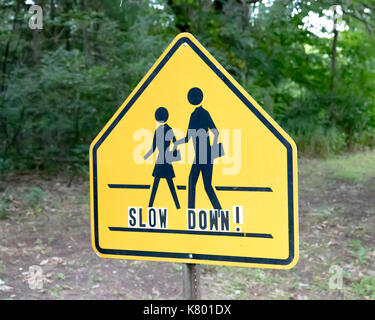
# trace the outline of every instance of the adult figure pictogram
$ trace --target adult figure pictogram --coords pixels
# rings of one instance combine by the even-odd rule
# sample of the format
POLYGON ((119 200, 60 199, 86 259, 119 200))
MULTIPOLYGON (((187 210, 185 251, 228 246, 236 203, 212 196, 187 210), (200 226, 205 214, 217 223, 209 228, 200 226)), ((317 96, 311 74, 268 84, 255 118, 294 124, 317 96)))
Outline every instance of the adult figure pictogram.
POLYGON ((200 173, 202 173, 203 181, 205 190, 211 202, 214 209, 221 209, 221 206, 212 186, 213 160, 212 151, 212 147, 210 143, 209 130, 213 133, 214 137, 213 142, 213 146, 217 145, 219 133, 208 111, 202 107, 201 103, 203 100, 203 93, 201 89, 197 87, 194 87, 189 90, 187 97, 190 104, 197 106, 190 117, 187 133, 185 137, 176 141, 174 145, 175 150, 179 144, 188 143, 191 138, 194 146, 195 156, 194 161, 189 175, 188 190, 188 208, 195 208, 196 186, 200 173))

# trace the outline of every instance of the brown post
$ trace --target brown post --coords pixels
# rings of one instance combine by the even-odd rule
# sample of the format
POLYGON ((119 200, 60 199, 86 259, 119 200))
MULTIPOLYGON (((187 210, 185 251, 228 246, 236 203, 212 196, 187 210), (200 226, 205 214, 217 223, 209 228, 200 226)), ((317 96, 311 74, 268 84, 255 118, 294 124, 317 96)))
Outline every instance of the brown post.
POLYGON ((196 264, 186 263, 188 264, 184 264, 183 272, 184 274, 183 284, 184 296, 186 300, 196 300, 200 299, 200 266, 196 264))

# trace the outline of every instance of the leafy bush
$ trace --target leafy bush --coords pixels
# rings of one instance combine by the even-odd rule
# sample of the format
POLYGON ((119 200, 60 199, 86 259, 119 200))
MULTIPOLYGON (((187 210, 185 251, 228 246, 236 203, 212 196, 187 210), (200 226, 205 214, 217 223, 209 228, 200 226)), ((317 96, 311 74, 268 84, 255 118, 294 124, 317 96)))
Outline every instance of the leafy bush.
POLYGON ((359 294, 362 298, 364 298, 375 299, 375 278, 374 276, 370 276, 366 277, 366 275, 364 278, 363 276, 359 282, 354 284, 353 287, 359 294))
MULTIPOLYGON (((331 5, 330 1, 298 1, 286 5, 278 0, 267 4, 259 0, 247 13, 241 1, 208 1, 204 6, 193 0, 166 1, 124 0, 121 9, 116 1, 68 1, 58 5, 56 1, 45 3, 44 17, 46 22, 41 36, 36 38, 24 22, 27 6, 18 6, 18 1, 10 0, 0 6, 4 22, 0 27, 0 50, 2 54, 0 80, 0 175, 11 170, 38 169, 55 169, 61 166, 81 171, 88 164, 87 149, 92 140, 146 73, 177 33, 184 31, 193 33, 234 77, 296 141, 301 154, 323 156, 348 150, 375 147, 375 98, 373 91, 375 84, 375 38, 371 36, 365 26, 357 21, 345 20, 350 29, 341 32, 338 40, 335 72, 330 68, 332 61, 332 39, 320 37, 303 27, 303 20, 311 11, 321 13, 331 5)), ((348 4, 347 12, 359 9, 348 4)), ((367 19, 373 19, 373 15, 367 15, 367 19)))
POLYGON ((0 198, 0 220, 3 220, 8 218, 9 214, 10 204, 10 200, 5 195, 1 195, 0 198))
POLYGON ((45 193, 38 187, 27 187, 29 188, 25 188, 24 192, 25 192, 22 197, 23 202, 25 206, 34 209, 36 209, 40 207, 41 203, 45 198, 45 193))

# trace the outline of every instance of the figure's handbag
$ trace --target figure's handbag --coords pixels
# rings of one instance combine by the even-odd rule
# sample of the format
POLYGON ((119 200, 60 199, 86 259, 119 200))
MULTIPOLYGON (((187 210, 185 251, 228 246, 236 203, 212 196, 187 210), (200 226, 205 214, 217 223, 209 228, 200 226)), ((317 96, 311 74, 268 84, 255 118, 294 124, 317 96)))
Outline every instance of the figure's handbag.
POLYGON ((220 142, 221 143, 217 143, 212 146, 212 151, 211 149, 212 155, 212 160, 213 160, 220 157, 224 156, 225 154, 223 146, 224 145, 220 142))

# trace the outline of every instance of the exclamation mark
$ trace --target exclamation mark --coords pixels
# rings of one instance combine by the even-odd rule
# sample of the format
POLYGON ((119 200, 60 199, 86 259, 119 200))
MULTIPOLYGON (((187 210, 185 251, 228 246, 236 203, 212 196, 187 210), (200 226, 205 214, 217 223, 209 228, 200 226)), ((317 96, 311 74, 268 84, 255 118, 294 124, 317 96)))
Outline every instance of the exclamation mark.
MULTIPOLYGON (((233 223, 236 224, 242 224, 243 222, 243 207, 241 206, 233 206, 233 223)), ((237 232, 241 232, 241 226, 236 225, 235 230, 237 232)))

